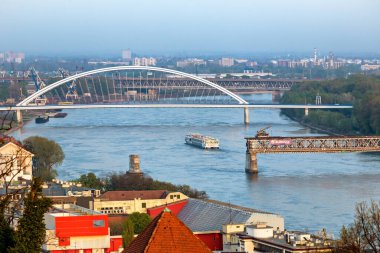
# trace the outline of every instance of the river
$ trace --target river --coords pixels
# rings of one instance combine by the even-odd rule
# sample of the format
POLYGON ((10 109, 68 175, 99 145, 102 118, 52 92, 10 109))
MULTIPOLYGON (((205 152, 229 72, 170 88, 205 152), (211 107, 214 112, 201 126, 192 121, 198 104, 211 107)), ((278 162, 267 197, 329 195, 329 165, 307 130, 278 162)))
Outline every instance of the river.
MULTIPOLYGON (((77 178, 83 173, 93 172, 100 176, 104 176, 112 172, 123 172, 128 170, 129 154, 139 154, 141 158, 141 169, 154 178, 178 184, 187 184, 200 190, 206 190, 210 198, 280 214, 284 217, 287 229, 300 229, 314 232, 326 228, 328 232, 338 235, 341 226, 353 221, 355 204, 360 201, 379 200, 380 192, 380 154, 364 153, 315 154, 311 153, 293 154, 258 154, 259 175, 255 178, 244 173, 245 156, 245 137, 254 135, 258 129, 271 125, 270 134, 288 136, 309 136, 321 134, 303 126, 280 114, 280 109, 257 109, 250 111, 251 125, 247 128, 243 123, 243 109, 162 109, 101 109, 71 110, 65 119, 50 119, 49 123, 37 125, 33 122, 28 123, 24 128, 13 133, 16 138, 23 139, 35 135, 43 136, 56 141, 63 147, 66 157, 62 165, 58 167, 59 178, 67 180, 77 178), (208 151, 183 144, 185 135, 191 132, 197 132, 216 137, 220 140, 221 149, 208 151)), ((251 95, 256 102, 269 102, 271 95, 251 95)))

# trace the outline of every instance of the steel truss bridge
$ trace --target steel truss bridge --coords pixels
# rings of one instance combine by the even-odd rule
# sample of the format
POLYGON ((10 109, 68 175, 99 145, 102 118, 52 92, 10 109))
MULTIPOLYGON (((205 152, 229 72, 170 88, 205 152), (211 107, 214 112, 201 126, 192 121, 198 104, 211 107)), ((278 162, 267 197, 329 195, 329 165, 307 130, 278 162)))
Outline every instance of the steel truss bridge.
POLYGON ((310 153, 308 152, 322 153, 361 152, 380 152, 380 136, 321 136, 319 137, 266 137, 246 138, 246 144, 247 148, 246 155, 246 173, 258 173, 257 160, 257 153, 310 153))

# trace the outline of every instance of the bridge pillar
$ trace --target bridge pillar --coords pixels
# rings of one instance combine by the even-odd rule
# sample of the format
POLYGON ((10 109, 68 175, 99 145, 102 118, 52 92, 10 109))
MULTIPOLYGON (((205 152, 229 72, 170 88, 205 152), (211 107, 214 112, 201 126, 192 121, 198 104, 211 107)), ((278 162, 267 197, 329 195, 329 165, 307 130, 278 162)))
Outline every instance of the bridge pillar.
POLYGON ((309 114, 309 108, 305 108, 305 116, 308 116, 309 114))
POLYGON ((251 174, 257 174, 258 172, 257 157, 257 153, 250 153, 248 150, 246 153, 246 159, 245 172, 251 174))
POLYGON ((249 123, 249 108, 248 107, 244 107, 244 122, 247 126, 249 123))
POLYGON ((272 102, 279 102, 282 96, 282 95, 281 91, 272 91, 272 102))
POLYGON ((16 119, 18 124, 22 124, 23 123, 23 119, 22 112, 21 110, 16 110, 16 119))

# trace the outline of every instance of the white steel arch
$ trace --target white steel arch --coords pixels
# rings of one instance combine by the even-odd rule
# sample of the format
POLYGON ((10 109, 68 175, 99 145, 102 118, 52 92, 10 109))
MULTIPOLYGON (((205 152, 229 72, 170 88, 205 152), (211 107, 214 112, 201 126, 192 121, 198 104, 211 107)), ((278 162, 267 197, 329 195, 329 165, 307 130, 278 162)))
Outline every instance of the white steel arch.
POLYGON ((74 75, 58 81, 52 84, 47 86, 28 97, 15 106, 26 106, 35 99, 39 97, 49 91, 61 85, 73 80, 90 75, 95 74, 106 72, 116 71, 123 70, 146 70, 162 72, 167 73, 174 74, 190 78, 196 80, 212 87, 226 94, 239 102, 239 104, 248 104, 248 102, 243 99, 239 96, 228 90, 218 85, 207 80, 194 75, 179 71, 163 68, 158 67, 142 66, 117 66, 115 67, 111 67, 98 69, 85 72, 74 75))

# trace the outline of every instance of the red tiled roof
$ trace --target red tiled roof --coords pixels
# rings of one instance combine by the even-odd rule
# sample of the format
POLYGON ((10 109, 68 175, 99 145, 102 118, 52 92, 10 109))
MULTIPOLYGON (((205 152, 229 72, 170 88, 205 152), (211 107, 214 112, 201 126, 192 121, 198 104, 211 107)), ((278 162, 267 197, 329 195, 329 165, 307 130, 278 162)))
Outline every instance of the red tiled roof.
POLYGON ((177 216, 178 214, 187 203, 188 201, 188 199, 184 199, 184 200, 177 201, 172 203, 168 203, 163 205, 152 207, 147 209, 147 213, 152 219, 159 215, 165 208, 168 208, 173 214, 177 216))
POLYGON ((165 190, 147 190, 143 191, 110 191, 106 192, 99 197, 102 199, 106 199, 110 201, 114 201, 131 200, 139 198, 143 200, 150 199, 164 199, 167 195, 169 192, 165 190))
POLYGON ((151 221, 151 222, 144 231, 133 240, 129 246, 124 249, 123 253, 199 253, 211 253, 212 251, 199 239, 194 235, 190 229, 173 214, 169 211, 165 211, 151 221))
POLYGON ((22 147, 22 144, 19 142, 14 138, 10 136, 4 135, 0 135, 0 147, 1 147, 11 142, 21 147, 22 147))

